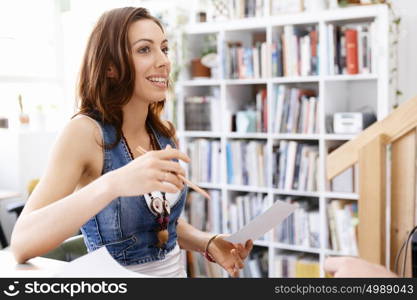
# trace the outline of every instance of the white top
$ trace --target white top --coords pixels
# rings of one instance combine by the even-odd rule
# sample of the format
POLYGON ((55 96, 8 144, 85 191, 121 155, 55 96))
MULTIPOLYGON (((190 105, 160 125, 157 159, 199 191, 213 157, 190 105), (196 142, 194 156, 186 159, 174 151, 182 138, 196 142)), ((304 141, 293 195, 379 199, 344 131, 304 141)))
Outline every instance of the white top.
POLYGON ((130 271, 136 272, 154 277, 163 278, 161 277, 170 278, 186 278, 187 276, 184 266, 181 260, 181 252, 177 243, 173 250, 172 250, 166 255, 164 259, 145 263, 141 264, 125 266, 130 271))

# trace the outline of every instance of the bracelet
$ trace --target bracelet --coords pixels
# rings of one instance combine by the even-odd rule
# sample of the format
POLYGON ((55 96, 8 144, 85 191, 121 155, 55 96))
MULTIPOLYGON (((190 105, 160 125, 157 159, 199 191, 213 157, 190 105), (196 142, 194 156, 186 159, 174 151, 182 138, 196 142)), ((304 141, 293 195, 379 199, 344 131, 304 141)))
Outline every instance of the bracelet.
POLYGON ((206 248, 205 246, 204 256, 207 260, 214 263, 216 262, 209 252, 208 250, 210 243, 219 235, 217 234, 216 234, 212 236, 207 243, 206 248))

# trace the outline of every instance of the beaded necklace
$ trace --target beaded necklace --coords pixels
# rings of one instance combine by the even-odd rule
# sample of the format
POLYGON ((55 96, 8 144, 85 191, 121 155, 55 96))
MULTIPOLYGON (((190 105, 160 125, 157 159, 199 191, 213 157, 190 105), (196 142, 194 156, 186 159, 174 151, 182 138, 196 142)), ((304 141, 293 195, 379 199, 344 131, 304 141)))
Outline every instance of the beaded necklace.
MULTIPOLYGON (((156 216, 156 226, 155 231, 157 236, 158 242, 156 246, 160 248, 164 248, 168 240, 169 236, 168 228, 170 212, 170 205, 165 196, 165 192, 161 192, 163 198, 162 200, 158 197, 154 197, 153 193, 147 193, 151 199, 150 208, 156 216)), ((156 150, 159 148, 157 144, 156 139, 147 123, 146 128, 147 132, 150 138, 152 150, 156 150)), ((122 131, 122 137, 126 145, 132 160, 134 159, 133 154, 122 131)))

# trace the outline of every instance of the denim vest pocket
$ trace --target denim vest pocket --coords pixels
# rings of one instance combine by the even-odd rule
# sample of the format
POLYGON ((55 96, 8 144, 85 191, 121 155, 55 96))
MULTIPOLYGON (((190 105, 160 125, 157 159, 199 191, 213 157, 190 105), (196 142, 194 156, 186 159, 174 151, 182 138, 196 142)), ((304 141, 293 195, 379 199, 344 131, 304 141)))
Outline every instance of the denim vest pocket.
POLYGON ((113 258, 118 259, 122 258, 125 251, 135 245, 137 241, 137 237, 136 236, 132 236, 126 239, 104 244, 106 247, 108 251, 113 257, 113 258))

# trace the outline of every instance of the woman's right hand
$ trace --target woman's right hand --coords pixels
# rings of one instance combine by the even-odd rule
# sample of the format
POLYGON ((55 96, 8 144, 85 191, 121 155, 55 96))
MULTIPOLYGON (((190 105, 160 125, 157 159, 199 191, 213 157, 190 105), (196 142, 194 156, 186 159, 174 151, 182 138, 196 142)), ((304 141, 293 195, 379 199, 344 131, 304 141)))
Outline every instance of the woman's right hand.
POLYGON ((111 188, 117 197, 122 196, 134 196, 146 194, 156 190, 168 193, 176 193, 183 188, 183 183, 176 173, 185 176, 185 172, 179 163, 171 160, 176 159, 181 160, 187 163, 191 161, 187 155, 176 149, 168 147, 166 149, 155 151, 150 151, 138 157, 126 165, 107 174, 111 177, 111 188))

